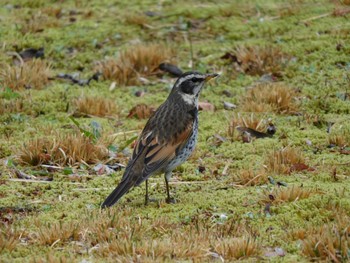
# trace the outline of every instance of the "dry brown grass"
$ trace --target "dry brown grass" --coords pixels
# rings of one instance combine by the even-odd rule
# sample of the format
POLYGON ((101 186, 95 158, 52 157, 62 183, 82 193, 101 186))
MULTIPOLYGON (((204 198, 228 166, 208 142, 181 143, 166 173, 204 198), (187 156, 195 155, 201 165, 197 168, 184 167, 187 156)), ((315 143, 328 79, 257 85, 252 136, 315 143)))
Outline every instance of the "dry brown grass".
POLYGON ((214 254, 228 260, 235 259, 240 259, 259 256, 261 252, 260 245, 248 230, 249 224, 235 218, 231 218, 224 222, 215 223, 216 215, 209 212, 194 216, 189 223, 177 223, 169 221, 169 218, 161 218, 153 219, 133 216, 133 209, 120 207, 108 210, 89 212, 80 216, 79 223, 74 220, 49 224, 38 220, 34 221, 34 230, 30 233, 31 243, 45 246, 60 247, 64 244, 70 246, 78 253, 87 251, 98 258, 109 259, 113 258, 114 261, 157 262, 171 261, 175 259, 180 260, 203 261, 210 260, 214 254))
POLYGON ((109 59, 98 63, 96 67, 97 71, 101 72, 104 78, 116 81, 120 85, 135 85, 140 83, 140 77, 147 77, 153 74, 157 73, 159 64, 166 62, 173 62, 174 52, 169 48, 160 44, 154 44, 144 45, 138 44, 120 53, 119 57, 116 59, 109 59))
POLYGON ((268 180, 268 175, 264 170, 256 171, 255 171, 251 169, 243 169, 234 174, 233 177, 233 181, 241 185, 247 186, 251 186, 265 184, 268 180))
POLYGON ((61 243, 63 243, 71 241, 75 241, 80 239, 80 230, 79 223, 63 223, 62 221, 55 223, 49 223, 45 226, 41 225, 40 226, 38 233, 35 235, 37 235, 34 239, 41 245, 45 245, 50 246, 54 244, 61 243))
MULTIPOLYGON (((293 167, 297 168, 299 164, 300 165, 305 165, 305 159, 302 154, 301 150, 294 148, 288 147, 286 147, 279 150, 274 150, 269 154, 267 155, 265 163, 266 163, 268 171, 277 174, 289 174, 293 171, 293 167)), ((301 170, 305 170, 309 168, 309 167, 306 168, 301 170)), ((301 169, 295 169, 295 170, 299 170, 301 169)))
POLYGON ((148 24, 149 24, 149 20, 147 16, 142 13, 130 13, 125 16, 125 23, 129 25, 135 25, 143 27, 148 24))
POLYGON ((56 256, 52 253, 48 253, 44 258, 34 258, 29 261, 31 263, 70 263, 81 262, 81 259, 80 261, 72 256, 62 256, 64 255, 56 256))
MULTIPOLYGON (((140 260, 148 262, 161 261, 168 261, 175 258, 181 260, 204 261, 210 254, 209 252, 215 250, 215 253, 223 253, 220 255, 226 259, 239 258, 246 258, 252 256, 258 256, 260 251, 258 243, 253 241, 249 242, 254 238, 243 238, 231 239, 232 235, 241 235, 243 225, 239 222, 226 222, 225 224, 213 225, 212 218, 210 217, 200 220, 195 220, 192 225, 183 225, 170 222, 164 219, 159 219, 147 229, 140 224, 133 223, 133 227, 129 228, 119 226, 117 229, 110 227, 106 235, 102 240, 104 240, 96 251, 99 256, 104 257, 112 256, 120 260, 127 260, 131 261, 140 260), (158 238, 151 238, 152 242, 146 238, 136 238, 132 241, 133 236, 148 236, 150 233, 150 228, 154 230, 153 236, 158 238), (238 249, 234 250, 234 247, 228 244, 233 240, 238 249), (133 228, 134 234, 130 235, 133 228)), ((119 220, 119 224, 124 222, 119 220)), ((94 243, 98 242, 97 239, 94 243)))
POLYGON ((1 98, 0 99, 0 114, 11 113, 15 113, 22 112, 24 109, 24 103, 23 99, 6 100, 1 98))
POLYGON ((340 0, 339 2, 344 5, 350 5, 350 0, 340 0))
POLYGON ((302 240, 302 253, 308 257, 312 260, 317 261, 323 260, 335 262, 346 262, 350 260, 349 250, 350 244, 350 219, 347 215, 337 216, 334 222, 326 224, 320 227, 312 227, 305 229, 298 229, 293 231, 293 235, 294 239, 298 239, 302 240))
POLYGON ((350 128, 348 127, 342 127, 340 128, 333 128, 331 132, 328 137, 328 143, 331 144, 341 147, 345 147, 350 145, 350 128))
POLYGON ((215 252, 216 252, 220 255, 226 260, 235 260, 244 259, 250 257, 258 257, 261 253, 261 245, 255 240, 251 237, 243 237, 241 238, 228 238, 221 241, 221 239, 215 247, 215 252))
POLYGON ((135 106, 130 110, 130 111, 127 117, 130 118, 137 117, 135 118, 142 119, 147 119, 155 112, 155 108, 153 107, 151 107, 145 104, 139 104, 135 106))
POLYGON ((308 189, 300 186, 294 186, 290 187, 275 188, 272 192, 266 190, 263 194, 261 199, 262 203, 271 203, 271 202, 279 204, 279 203, 292 202, 302 199, 305 199, 316 193, 316 191, 312 189, 308 189))
POLYGON ((61 7, 57 7, 50 6, 46 7, 42 9, 41 10, 42 14, 44 14, 51 17, 60 18, 63 14, 63 9, 61 7))
POLYGON ((107 158, 108 156, 108 151, 103 142, 99 141, 94 144, 91 139, 78 132, 70 134, 57 133, 54 138, 49 139, 48 137, 33 139, 23 145, 18 151, 18 160, 20 163, 34 166, 42 164, 54 164, 63 166, 68 165, 72 165, 83 162, 88 163, 96 163, 107 158))
POLYGON ((350 0, 338 0, 341 4, 346 5, 350 5, 350 0))
POLYGON ((254 75, 272 74, 275 76, 281 76, 282 72, 285 68, 290 59, 290 55, 283 52, 279 47, 275 46, 238 46, 233 53, 237 60, 235 63, 237 70, 246 74, 256 76, 254 75))
POLYGON ((49 82, 49 78, 51 74, 51 65, 45 61, 40 59, 36 59, 23 63, 19 66, 10 66, 6 64, 1 65, 0 74, 0 82, 1 86, 10 88, 11 90, 34 89, 41 89, 45 87, 49 82))
POLYGON ((285 114, 296 113, 298 108, 295 101, 296 93, 289 87, 282 83, 271 83, 267 84, 261 83, 252 88, 247 91, 246 95, 242 97, 241 107, 243 111, 250 112, 275 112, 281 114, 285 114))
POLYGON ((113 100, 101 97, 84 96, 73 100, 73 106, 75 110, 73 115, 91 115, 100 117, 113 116, 117 114, 117 107, 115 101, 113 100))
POLYGON ((14 232, 16 231, 11 228, 12 227, 4 227, 6 228, 2 228, 0 234, 0 253, 4 251, 10 251, 10 252, 15 249, 15 248, 19 242, 19 237, 18 239, 19 234, 14 232))

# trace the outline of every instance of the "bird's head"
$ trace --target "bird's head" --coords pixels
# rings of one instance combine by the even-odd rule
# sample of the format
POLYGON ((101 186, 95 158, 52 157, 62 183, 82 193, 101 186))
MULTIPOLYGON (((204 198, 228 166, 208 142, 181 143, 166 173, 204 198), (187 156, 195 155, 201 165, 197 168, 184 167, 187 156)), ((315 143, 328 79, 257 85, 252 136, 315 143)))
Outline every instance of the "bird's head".
POLYGON ((196 72, 186 72, 179 77, 174 86, 172 90, 171 95, 174 94, 180 95, 181 98, 188 104, 194 104, 198 101, 198 97, 202 88, 207 81, 218 76, 219 75, 215 73, 213 74, 204 74, 196 72))

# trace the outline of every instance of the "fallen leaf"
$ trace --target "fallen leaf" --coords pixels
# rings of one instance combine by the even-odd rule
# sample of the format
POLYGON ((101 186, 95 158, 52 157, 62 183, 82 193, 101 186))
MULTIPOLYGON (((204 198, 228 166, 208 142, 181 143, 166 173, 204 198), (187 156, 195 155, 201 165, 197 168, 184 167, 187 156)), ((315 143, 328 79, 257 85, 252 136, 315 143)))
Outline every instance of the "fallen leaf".
POLYGON ((272 134, 265 133, 257 131, 251 128, 239 126, 235 128, 237 129, 237 130, 242 133, 242 134, 247 133, 251 136, 257 138, 263 138, 272 137, 272 134))
POLYGON ((232 60, 230 61, 235 62, 239 63, 237 56, 231 53, 231 52, 227 52, 222 56, 219 58, 223 59, 232 60))
POLYGON ((175 77, 180 77, 183 73, 183 71, 175 65, 168 63, 162 63, 159 65, 159 69, 170 74, 175 77))
POLYGON ((20 52, 19 54, 23 60, 23 61, 27 61, 32 59, 35 58, 44 58, 44 48, 34 49, 36 48, 29 48, 20 52))
POLYGON ((306 170, 309 171, 314 171, 315 169, 303 163, 296 163, 298 164, 293 164, 290 168, 290 172, 294 172, 295 171, 297 172, 306 170))
POLYGON ((345 149, 341 149, 340 152, 340 154, 349 155, 350 154, 350 150, 345 149))

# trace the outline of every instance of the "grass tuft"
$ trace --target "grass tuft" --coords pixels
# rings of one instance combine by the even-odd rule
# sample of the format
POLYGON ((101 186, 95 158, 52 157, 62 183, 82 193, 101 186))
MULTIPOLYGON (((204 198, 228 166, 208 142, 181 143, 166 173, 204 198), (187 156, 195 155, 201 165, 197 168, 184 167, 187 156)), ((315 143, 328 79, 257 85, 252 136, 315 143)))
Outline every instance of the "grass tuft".
POLYGON ((40 59, 36 59, 23 63, 19 66, 11 66, 7 64, 1 65, 0 74, 0 85, 4 87, 9 88, 12 90, 33 89, 42 89, 49 83, 49 79, 51 75, 51 65, 45 61, 40 59))
POLYGON ((302 253, 311 259, 317 261, 324 260, 334 262, 346 262, 350 260, 349 248, 350 246, 350 219, 347 215, 342 217, 337 217, 335 222, 317 228, 313 228, 305 235, 298 235, 302 241, 302 253))
POLYGON ((50 224, 52 223, 50 223, 45 226, 41 225, 36 237, 39 244, 44 245, 52 246, 54 244, 67 242, 71 241, 75 241, 80 239, 79 226, 79 224, 70 222, 68 223, 64 223, 60 221, 61 222, 50 224))
POLYGON ((120 53, 119 57, 116 59, 111 58, 104 61, 99 62, 96 67, 97 71, 101 72, 104 78, 116 81, 120 85, 135 85, 141 82, 140 78, 145 78, 157 73, 159 65, 164 62, 170 62, 173 60, 174 54, 170 48, 160 44, 155 44, 143 45, 139 44, 131 48, 120 53))
POLYGON ((107 158, 108 156, 108 151, 102 142, 93 143, 92 139, 88 138, 80 133, 77 132, 72 134, 56 134, 55 138, 51 139, 45 137, 31 140, 23 145, 18 151, 18 160, 21 164, 25 164, 35 166, 43 164, 54 164, 63 166, 68 165, 72 165, 83 162, 88 163, 96 163, 107 158))
POLYGON ((305 199, 316 193, 317 192, 312 189, 308 189, 300 186, 293 186, 291 187, 274 188, 274 190, 270 192, 271 191, 265 191, 261 199, 262 203, 277 203, 293 202, 301 199, 305 199))
POLYGON ((73 106, 75 109, 74 114, 75 116, 80 115, 91 115, 101 117, 112 116, 116 114, 117 112, 117 107, 114 101, 113 100, 101 97, 84 96, 79 98, 78 98, 73 101, 73 106))
POLYGON ((272 74, 275 76, 281 76, 283 71, 286 67, 290 59, 290 55, 289 55, 284 52, 277 46, 240 46, 235 49, 234 55, 237 59, 237 62, 235 62, 236 68, 238 71, 253 76, 257 75, 272 74))
POLYGON ((246 95, 242 99, 242 110, 246 112, 273 112, 281 114, 286 114, 295 113, 298 109, 295 101, 296 93, 289 87, 282 83, 277 83, 263 84, 263 83, 255 86, 247 91, 246 95))
POLYGON ((342 127, 339 129, 335 129, 334 127, 328 137, 328 143, 332 145, 335 145, 341 147, 345 147, 350 145, 350 131, 349 127, 342 127))
POLYGON ((136 117, 138 119, 147 119, 154 113, 155 109, 154 107, 151 107, 145 104, 139 104, 135 106, 130 110, 130 111, 127 117, 130 118, 136 117))
POLYGON ((18 236, 19 234, 14 231, 11 227, 5 227, 7 228, 2 228, 0 232, 0 252, 6 251, 10 251, 10 252, 15 249, 15 248, 19 242, 18 236))
POLYGON ((23 112, 24 110, 24 103, 23 99, 19 98, 11 100, 7 100, 0 98, 0 114, 10 113, 14 113, 23 112))
POLYGON ((244 237, 242 238, 231 238, 225 239, 217 244, 215 247, 215 251, 225 259, 228 260, 234 260, 245 259, 249 257, 256 257, 260 255, 261 253, 261 245, 255 240, 251 237, 244 237))
POLYGON ((266 159, 266 163, 268 172, 271 172, 277 174, 290 174, 293 169, 294 166, 305 163, 305 159, 302 154, 301 150, 294 148, 288 147, 286 147, 279 150, 274 150, 269 154, 268 155, 266 159))
POLYGON ((268 175, 265 171, 261 170, 259 171, 255 171, 251 169, 243 169, 234 174, 233 176, 233 180, 237 183, 241 185, 250 186, 265 184, 266 183, 268 179, 268 175))

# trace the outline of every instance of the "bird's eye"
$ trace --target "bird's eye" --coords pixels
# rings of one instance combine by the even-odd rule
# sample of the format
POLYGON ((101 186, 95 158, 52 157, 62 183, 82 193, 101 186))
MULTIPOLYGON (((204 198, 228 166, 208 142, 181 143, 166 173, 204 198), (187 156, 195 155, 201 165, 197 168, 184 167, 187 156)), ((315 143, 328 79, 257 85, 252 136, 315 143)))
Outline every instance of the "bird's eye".
POLYGON ((191 79, 193 83, 194 82, 200 82, 201 80, 202 79, 198 78, 195 77, 191 79))

